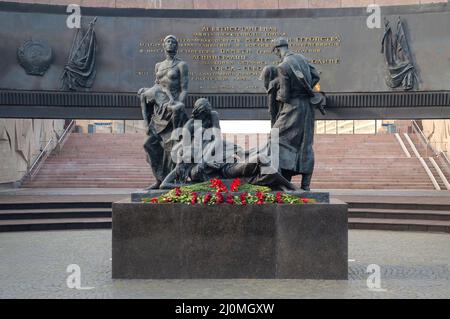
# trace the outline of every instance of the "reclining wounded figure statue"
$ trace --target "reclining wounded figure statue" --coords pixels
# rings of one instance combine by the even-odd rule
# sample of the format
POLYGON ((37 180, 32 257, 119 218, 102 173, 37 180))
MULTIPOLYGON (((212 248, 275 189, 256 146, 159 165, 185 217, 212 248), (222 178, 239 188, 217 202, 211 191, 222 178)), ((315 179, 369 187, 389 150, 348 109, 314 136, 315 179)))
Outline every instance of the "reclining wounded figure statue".
MULTIPOLYGON (((275 170, 261 170, 268 161, 263 162, 259 159, 266 154, 259 154, 258 150, 252 150, 245 152, 238 146, 223 139, 221 133, 218 113, 213 110, 208 100, 203 98, 196 101, 192 114, 192 118, 184 124, 182 136, 185 140, 186 136, 189 141, 183 140, 174 146, 172 153, 177 165, 161 184, 161 188, 168 189, 189 183, 202 182, 215 178, 242 178, 251 184, 268 186, 275 190, 295 190, 295 187, 275 170)), ((180 136, 177 132, 174 136, 180 136)))

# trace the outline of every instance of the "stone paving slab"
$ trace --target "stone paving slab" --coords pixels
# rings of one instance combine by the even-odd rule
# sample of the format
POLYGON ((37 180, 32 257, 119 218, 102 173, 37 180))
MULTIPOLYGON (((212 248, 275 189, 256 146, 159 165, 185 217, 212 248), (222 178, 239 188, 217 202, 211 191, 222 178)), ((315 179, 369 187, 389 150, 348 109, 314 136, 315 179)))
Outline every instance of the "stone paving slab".
POLYGON ((111 280, 111 230, 92 230, 90 231, 62 231, 15 233, 0 233, 0 298, 239 298, 433 298, 450 298, 450 235, 444 234, 353 230, 349 231, 349 281, 277 280, 111 280), (67 275, 66 269, 69 264, 78 264, 81 269, 81 286, 95 288, 90 290, 69 289, 66 284, 67 275), (371 264, 378 264, 381 268, 381 287, 384 291, 371 291, 366 287, 367 266, 371 264))

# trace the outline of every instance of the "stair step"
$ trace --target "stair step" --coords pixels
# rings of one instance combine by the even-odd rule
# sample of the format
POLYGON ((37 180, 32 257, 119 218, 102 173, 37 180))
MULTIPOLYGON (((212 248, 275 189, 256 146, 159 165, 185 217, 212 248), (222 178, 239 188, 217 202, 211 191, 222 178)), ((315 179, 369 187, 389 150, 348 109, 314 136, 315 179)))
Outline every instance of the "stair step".
POLYGON ((349 217, 354 218, 372 218, 376 219, 380 218, 387 219, 407 219, 412 220, 416 219, 421 220, 433 220, 450 221, 450 211, 424 210, 411 210, 389 209, 367 209, 349 208, 349 217))
MULTIPOLYGON (((61 218, 58 219, 0 220, 0 232, 15 231, 59 230, 76 229, 96 229, 100 228, 109 229, 113 226, 111 218, 61 218)), ((441 232, 450 233, 450 221, 421 220, 417 219, 384 219, 378 218, 349 218, 349 229, 393 230, 398 231, 418 231, 441 232)))
POLYGON ((349 229, 362 229, 385 230, 408 231, 420 231, 439 232, 443 232, 450 233, 450 221, 419 220, 391 219, 360 218, 349 218, 349 229))
POLYGON ((72 218, 111 218, 112 213, 111 209, 105 208, 85 208, 81 209, 71 208, 61 209, 56 208, 52 209, 42 209, 4 210, 0 210, 0 220, 37 219, 49 219, 72 218))
POLYGON ((59 219, 41 219, 19 220, 0 220, 0 232, 21 231, 55 230, 82 229, 110 229, 112 226, 112 222, 111 218, 63 218, 59 219))
POLYGON ((380 210, 410 211, 417 211, 415 212, 426 211, 432 211, 434 212, 439 211, 443 211, 445 212, 450 211, 450 204, 446 204, 430 203, 432 204, 424 203, 410 203, 402 202, 404 203, 397 202, 393 203, 385 202, 348 202, 349 209, 368 210, 373 210, 371 209, 380 210))
POLYGON ((111 209, 113 203, 109 202, 86 202, 88 201, 80 202, 72 202, 29 202, 7 203, 0 203, 0 212, 7 210, 19 211, 20 210, 62 210, 69 209, 67 210, 80 209, 99 209, 106 210, 111 209))

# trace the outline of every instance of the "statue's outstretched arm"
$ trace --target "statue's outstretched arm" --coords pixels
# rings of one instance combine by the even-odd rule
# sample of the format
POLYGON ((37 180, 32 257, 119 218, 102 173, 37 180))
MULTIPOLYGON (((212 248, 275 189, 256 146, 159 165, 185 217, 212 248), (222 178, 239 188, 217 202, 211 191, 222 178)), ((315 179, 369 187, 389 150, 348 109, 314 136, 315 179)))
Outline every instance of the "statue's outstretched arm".
POLYGON ((160 186, 160 189, 172 189, 176 187, 181 186, 181 183, 179 184, 176 183, 177 172, 177 168, 174 168, 166 177, 163 181, 160 186))

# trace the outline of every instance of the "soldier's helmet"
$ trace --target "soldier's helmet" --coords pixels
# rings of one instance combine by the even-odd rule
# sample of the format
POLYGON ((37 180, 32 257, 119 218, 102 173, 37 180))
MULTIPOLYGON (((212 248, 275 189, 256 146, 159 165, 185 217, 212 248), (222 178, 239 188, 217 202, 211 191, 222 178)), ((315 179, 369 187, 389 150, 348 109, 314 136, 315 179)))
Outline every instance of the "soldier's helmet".
POLYGON ((287 39, 283 37, 279 37, 279 38, 272 40, 272 52, 275 51, 276 48, 281 47, 288 47, 288 43, 287 39))

